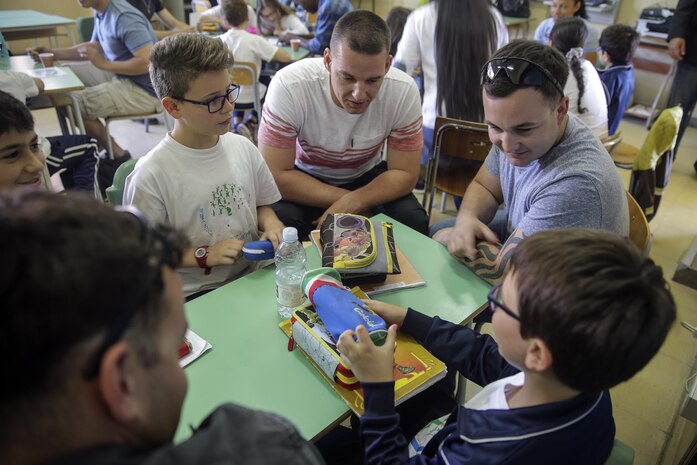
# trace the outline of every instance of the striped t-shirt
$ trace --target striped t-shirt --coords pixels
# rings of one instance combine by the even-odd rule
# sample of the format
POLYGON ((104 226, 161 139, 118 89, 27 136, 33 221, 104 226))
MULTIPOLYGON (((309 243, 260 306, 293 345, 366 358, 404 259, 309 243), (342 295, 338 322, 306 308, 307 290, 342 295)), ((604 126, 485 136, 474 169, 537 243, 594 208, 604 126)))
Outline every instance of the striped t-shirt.
POLYGON ((422 146, 422 126, 420 98, 417 88, 412 78, 403 72, 391 67, 387 73, 377 95, 362 114, 351 114, 335 104, 331 97, 329 72, 325 69, 322 58, 302 60, 282 69, 272 80, 268 90, 259 132, 259 142, 273 147, 286 149, 295 146, 295 166, 329 184, 338 185, 352 181, 368 171, 380 162, 380 151, 386 139, 388 150, 407 151, 420 151, 422 146))

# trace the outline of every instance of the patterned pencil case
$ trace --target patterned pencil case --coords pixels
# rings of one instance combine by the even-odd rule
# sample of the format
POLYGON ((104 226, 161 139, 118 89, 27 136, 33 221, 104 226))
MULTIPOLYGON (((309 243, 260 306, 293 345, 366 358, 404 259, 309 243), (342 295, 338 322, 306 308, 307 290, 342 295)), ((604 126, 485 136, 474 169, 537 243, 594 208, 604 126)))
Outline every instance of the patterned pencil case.
POLYGON ((387 274, 397 274, 401 272, 397 258, 392 226, 390 222, 374 222, 363 216, 345 213, 328 214, 320 229, 320 238, 322 249, 322 266, 331 267, 339 271, 343 283, 349 286, 362 283, 382 282, 386 279, 387 274))

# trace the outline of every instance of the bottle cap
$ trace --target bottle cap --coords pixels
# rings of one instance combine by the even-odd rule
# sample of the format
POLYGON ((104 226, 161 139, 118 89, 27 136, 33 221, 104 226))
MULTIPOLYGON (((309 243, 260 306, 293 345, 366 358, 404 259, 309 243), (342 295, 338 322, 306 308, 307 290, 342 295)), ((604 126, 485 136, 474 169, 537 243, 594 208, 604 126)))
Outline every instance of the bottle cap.
POLYGON ((285 242, 296 242, 298 239, 297 229, 293 227, 287 227, 283 229, 283 233, 282 234, 284 243, 285 242))

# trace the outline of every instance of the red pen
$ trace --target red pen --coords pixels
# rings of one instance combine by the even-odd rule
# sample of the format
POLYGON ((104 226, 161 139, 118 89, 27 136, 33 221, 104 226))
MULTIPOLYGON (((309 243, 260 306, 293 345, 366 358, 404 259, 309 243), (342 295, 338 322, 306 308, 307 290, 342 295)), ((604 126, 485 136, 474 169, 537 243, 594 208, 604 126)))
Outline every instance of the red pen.
POLYGON ((192 347, 191 342, 187 339, 185 338, 179 348, 179 357, 180 359, 184 357, 192 352, 192 347))

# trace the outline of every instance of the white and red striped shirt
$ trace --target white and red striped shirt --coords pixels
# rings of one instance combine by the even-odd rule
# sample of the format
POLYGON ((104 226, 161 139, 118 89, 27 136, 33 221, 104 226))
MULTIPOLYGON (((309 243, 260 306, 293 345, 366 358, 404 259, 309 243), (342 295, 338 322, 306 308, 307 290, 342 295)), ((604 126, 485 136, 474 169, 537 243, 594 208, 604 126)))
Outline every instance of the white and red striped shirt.
POLYGON ((273 79, 268 89, 259 131, 259 142, 278 148, 296 148, 295 166, 330 184, 337 185, 352 181, 368 171, 380 162, 380 152, 386 138, 388 149, 402 151, 420 151, 422 146, 422 125, 420 96, 412 77, 394 68, 389 69, 377 95, 362 114, 351 114, 335 104, 331 97, 329 72, 325 69, 322 57, 299 61, 282 69, 273 79))

